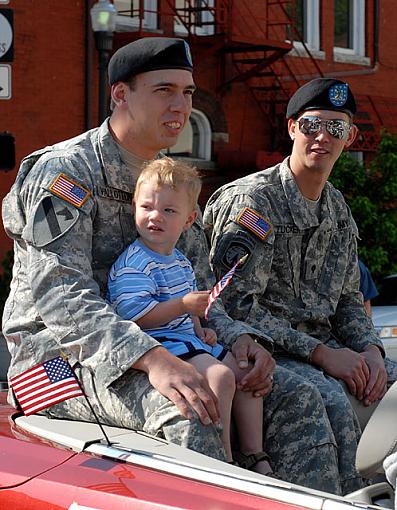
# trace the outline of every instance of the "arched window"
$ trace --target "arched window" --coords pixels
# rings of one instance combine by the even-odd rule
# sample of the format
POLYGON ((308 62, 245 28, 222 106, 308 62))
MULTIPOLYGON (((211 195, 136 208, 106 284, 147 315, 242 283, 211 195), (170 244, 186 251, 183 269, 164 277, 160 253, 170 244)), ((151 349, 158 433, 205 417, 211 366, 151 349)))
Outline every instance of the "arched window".
POLYGON ((209 161, 211 160, 211 152, 212 130, 208 119, 204 113, 196 109, 193 109, 189 121, 180 136, 177 143, 166 151, 169 155, 177 156, 186 158, 199 159, 209 161))

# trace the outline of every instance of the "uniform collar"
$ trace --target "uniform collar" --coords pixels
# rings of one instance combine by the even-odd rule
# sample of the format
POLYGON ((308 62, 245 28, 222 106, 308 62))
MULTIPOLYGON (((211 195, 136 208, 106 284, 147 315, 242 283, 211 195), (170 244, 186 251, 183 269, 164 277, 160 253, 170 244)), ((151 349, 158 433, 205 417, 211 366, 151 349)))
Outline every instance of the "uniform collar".
MULTIPOLYGON (((318 226, 319 222, 318 218, 314 211, 308 206, 307 202, 300 191, 297 185, 289 166, 289 158, 287 158, 280 164, 280 176, 285 195, 286 195, 289 209, 293 218, 294 222, 300 230, 318 226)), ((332 216, 332 206, 329 194, 329 186, 327 182, 321 195, 321 218, 332 216)))
POLYGON ((133 174, 129 170, 126 164, 122 161, 119 149, 117 144, 113 137, 109 127, 109 118, 107 118, 99 128, 98 141, 98 146, 97 148, 102 165, 102 170, 104 177, 107 186, 129 192, 133 189, 136 179, 133 174))

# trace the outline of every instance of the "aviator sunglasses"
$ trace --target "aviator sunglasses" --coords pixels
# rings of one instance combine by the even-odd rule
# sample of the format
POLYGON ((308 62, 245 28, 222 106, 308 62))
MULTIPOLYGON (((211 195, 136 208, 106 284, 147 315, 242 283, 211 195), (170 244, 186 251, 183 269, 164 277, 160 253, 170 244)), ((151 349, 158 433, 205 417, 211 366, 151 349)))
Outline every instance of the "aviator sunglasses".
POLYGON ((313 135, 317 134, 320 130, 323 125, 329 134, 335 138, 342 140, 348 139, 347 138, 351 128, 351 125, 347 122, 343 120, 325 120, 315 116, 305 116, 300 118, 297 122, 299 127, 300 132, 306 135, 313 135))

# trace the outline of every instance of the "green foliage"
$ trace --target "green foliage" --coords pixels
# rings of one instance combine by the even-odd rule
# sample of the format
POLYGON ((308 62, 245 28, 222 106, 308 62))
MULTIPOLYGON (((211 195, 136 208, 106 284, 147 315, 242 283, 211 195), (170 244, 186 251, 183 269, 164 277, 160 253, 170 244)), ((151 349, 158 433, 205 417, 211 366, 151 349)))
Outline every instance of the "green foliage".
POLYGON ((353 216, 358 226, 361 240, 359 244, 359 256, 371 271, 373 277, 379 282, 381 278, 397 271, 397 137, 384 132, 375 157, 369 165, 364 166, 351 158, 348 154, 343 154, 334 167, 330 180, 343 194, 352 211, 353 216))
MULTIPOLYGON (((3 269, 2 273, 0 275, 0 320, 3 312, 4 305, 9 293, 9 287, 11 280, 12 275, 13 257, 13 251, 9 251, 4 259, 1 264, 3 269)), ((1 326, 1 320, 0 322, 0 328, 1 326)))

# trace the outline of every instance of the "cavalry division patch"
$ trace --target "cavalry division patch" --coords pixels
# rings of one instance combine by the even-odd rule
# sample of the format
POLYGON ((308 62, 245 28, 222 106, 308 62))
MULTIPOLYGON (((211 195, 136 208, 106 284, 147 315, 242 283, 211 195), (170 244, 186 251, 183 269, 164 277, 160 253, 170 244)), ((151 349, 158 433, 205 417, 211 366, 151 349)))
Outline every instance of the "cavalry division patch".
POLYGON ((91 192, 76 183, 69 178, 65 175, 61 173, 56 178, 49 188, 50 191, 56 195, 72 204, 77 207, 80 208, 88 198, 90 196, 91 192))
POLYGON ((237 223, 247 228, 263 241, 271 231, 273 226, 268 222, 260 215, 254 210, 247 207, 240 213, 237 219, 237 223))
POLYGON ((77 221, 80 213, 78 209, 72 205, 57 197, 53 196, 45 196, 37 208, 34 216, 33 225, 33 244, 37 247, 43 247, 60 237, 71 229, 77 221))

